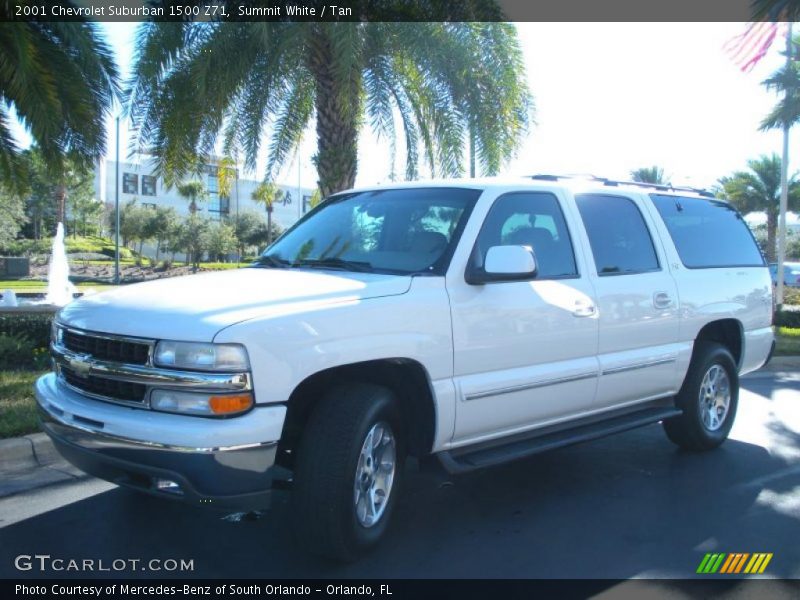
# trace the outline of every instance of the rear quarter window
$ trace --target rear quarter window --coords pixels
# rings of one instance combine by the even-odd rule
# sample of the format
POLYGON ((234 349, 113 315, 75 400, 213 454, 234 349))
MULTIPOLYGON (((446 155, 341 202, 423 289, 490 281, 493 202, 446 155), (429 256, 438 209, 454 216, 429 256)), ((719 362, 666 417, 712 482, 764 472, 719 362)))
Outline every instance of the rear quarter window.
POLYGON ((764 266, 765 262, 751 232, 739 213, 727 203, 717 200, 652 194, 651 198, 667 228, 684 266, 689 268, 744 267, 764 266))

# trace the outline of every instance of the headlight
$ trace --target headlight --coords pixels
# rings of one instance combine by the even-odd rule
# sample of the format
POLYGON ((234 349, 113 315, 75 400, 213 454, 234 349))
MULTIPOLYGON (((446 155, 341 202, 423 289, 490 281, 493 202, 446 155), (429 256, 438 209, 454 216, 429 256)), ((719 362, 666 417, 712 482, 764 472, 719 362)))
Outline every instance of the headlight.
POLYGON ((58 325, 54 319, 51 325, 51 343, 55 345, 61 345, 63 336, 63 329, 58 325))
POLYGON ((189 392, 174 390, 156 390, 151 391, 150 402, 151 409, 165 412, 206 416, 222 416, 238 414, 249 410, 253 404, 253 398, 250 392, 230 394, 214 394, 198 392, 189 392))
POLYGON ((175 368, 214 371, 232 371, 249 369, 249 363, 247 353, 244 347, 238 344, 222 344, 166 341, 159 341, 155 349, 154 360, 156 365, 175 368))

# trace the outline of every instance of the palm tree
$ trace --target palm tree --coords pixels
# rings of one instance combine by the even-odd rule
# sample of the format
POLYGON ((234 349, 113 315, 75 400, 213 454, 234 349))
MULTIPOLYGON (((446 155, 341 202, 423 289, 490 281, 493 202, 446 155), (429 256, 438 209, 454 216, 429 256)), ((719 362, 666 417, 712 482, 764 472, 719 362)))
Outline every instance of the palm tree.
POLYGON ((655 165, 650 167, 643 167, 631 171, 630 174, 632 181, 637 182, 648 183, 660 185, 667 185, 669 184, 663 168, 662 168, 655 165))
MULTIPOLYGON (((119 88, 119 76, 111 48, 102 37, 95 24, 81 21, 77 22, 15 21, 12 3, 4 2, 0 10, 4 23, 0 24, 0 177, 17 186, 24 184, 24 170, 19 148, 11 131, 11 124, 15 113, 31 135, 54 179, 62 173, 67 154, 75 161, 90 163, 103 155, 106 143, 105 117, 119 88)), ((65 196, 57 199, 59 219, 63 221, 65 196)), ((61 4, 74 5, 69 1, 61 4)))
POLYGON ((752 0, 751 5, 753 20, 770 20, 774 21, 782 18, 795 22, 800 20, 800 0, 752 0))
POLYGON ((205 186, 202 181, 192 180, 177 185, 177 190, 180 196, 188 200, 189 202, 189 210, 191 214, 195 214, 198 210, 197 201, 206 201, 208 194, 205 186))
MULTIPOLYGON (((748 161, 748 170, 736 172, 719 180, 721 195, 728 200, 740 211, 745 214, 754 211, 764 211, 767 217, 767 244, 766 253, 768 262, 774 262, 776 258, 776 242, 781 185, 781 159, 776 153, 748 161)), ((789 209, 795 210, 800 207, 800 185, 795 174, 789 178, 789 209)))
MULTIPOLYGON (((394 148, 397 130, 401 128, 406 146, 406 179, 416 179, 422 157, 433 175, 452 176, 464 173, 464 148, 472 135, 476 158, 484 174, 495 174, 514 154, 531 120, 533 104, 525 79, 523 59, 513 24, 497 22, 358 22, 346 23, 294 22, 148 23, 141 25, 128 97, 136 148, 155 155, 159 172, 167 181, 183 177, 196 157, 211 155, 220 141, 226 155, 242 151, 245 169, 254 170, 266 124, 271 126, 266 180, 273 180, 279 168, 295 149, 309 122, 316 121, 318 184, 323 196, 353 186, 356 175, 358 133, 365 122, 394 148)), ((469 0, 454 6, 453 21, 475 21, 479 3, 469 0)))
POLYGON ((234 158, 226 156, 219 161, 217 165, 217 178, 218 194, 220 198, 230 200, 232 194, 238 178, 238 172, 234 158))
POLYGON ((256 202, 265 206, 267 214, 267 247, 272 243, 272 221, 273 205, 275 201, 279 200, 283 193, 273 182, 266 181, 259 184, 254 190, 251 195, 252 199, 256 202))

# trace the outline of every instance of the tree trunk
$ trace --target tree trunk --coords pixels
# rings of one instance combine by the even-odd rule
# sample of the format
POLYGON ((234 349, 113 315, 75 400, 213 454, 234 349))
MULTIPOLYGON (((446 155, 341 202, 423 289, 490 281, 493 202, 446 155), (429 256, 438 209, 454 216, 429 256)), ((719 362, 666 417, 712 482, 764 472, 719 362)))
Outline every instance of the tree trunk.
POLYGON ((59 222, 65 225, 66 205, 67 190, 64 184, 60 183, 57 187, 55 192, 55 196, 57 208, 57 223, 59 222))
POLYGON ((310 53, 308 59, 310 69, 315 79, 315 95, 318 150, 313 159, 319 176, 318 185, 323 197, 354 186, 357 169, 357 142, 360 112, 360 65, 354 65, 347 79, 336 79, 329 30, 323 26, 314 28, 309 36, 310 53))
POLYGON ((272 239, 272 206, 268 204, 267 209, 267 225, 268 229, 267 234, 267 246, 271 245, 272 239))
POLYGON ((475 154, 476 150, 475 136, 474 132, 472 128, 470 128, 469 133, 469 173, 471 178, 476 178, 476 158, 475 154))
POLYGON ((767 257, 767 261, 771 263, 776 262, 776 247, 778 219, 777 211, 773 209, 769 209, 766 211, 767 215, 767 247, 766 251, 767 257))

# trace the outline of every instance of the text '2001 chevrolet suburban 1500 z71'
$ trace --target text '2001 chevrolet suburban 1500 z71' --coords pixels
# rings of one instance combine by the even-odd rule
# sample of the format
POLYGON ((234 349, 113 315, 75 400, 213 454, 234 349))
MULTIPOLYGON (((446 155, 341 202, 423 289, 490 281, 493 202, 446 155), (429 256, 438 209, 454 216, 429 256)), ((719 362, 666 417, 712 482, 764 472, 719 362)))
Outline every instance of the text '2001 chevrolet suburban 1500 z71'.
POLYGON ((272 244, 251 268, 137 284, 81 299, 62 308, 54 322, 52 345, 55 370, 37 381, 36 394, 44 428, 65 457, 90 474, 147 492, 200 504, 239 509, 265 507, 274 488, 290 488, 298 535, 316 552, 351 560, 382 537, 397 497, 406 456, 436 456, 451 473, 481 468, 559 446, 661 421, 669 439, 688 450, 710 450, 726 440, 736 413, 740 375, 765 365, 773 347, 771 278, 760 251, 740 215, 726 203, 693 191, 541 176, 523 180, 475 180, 412 184, 345 192, 331 196, 272 244))

